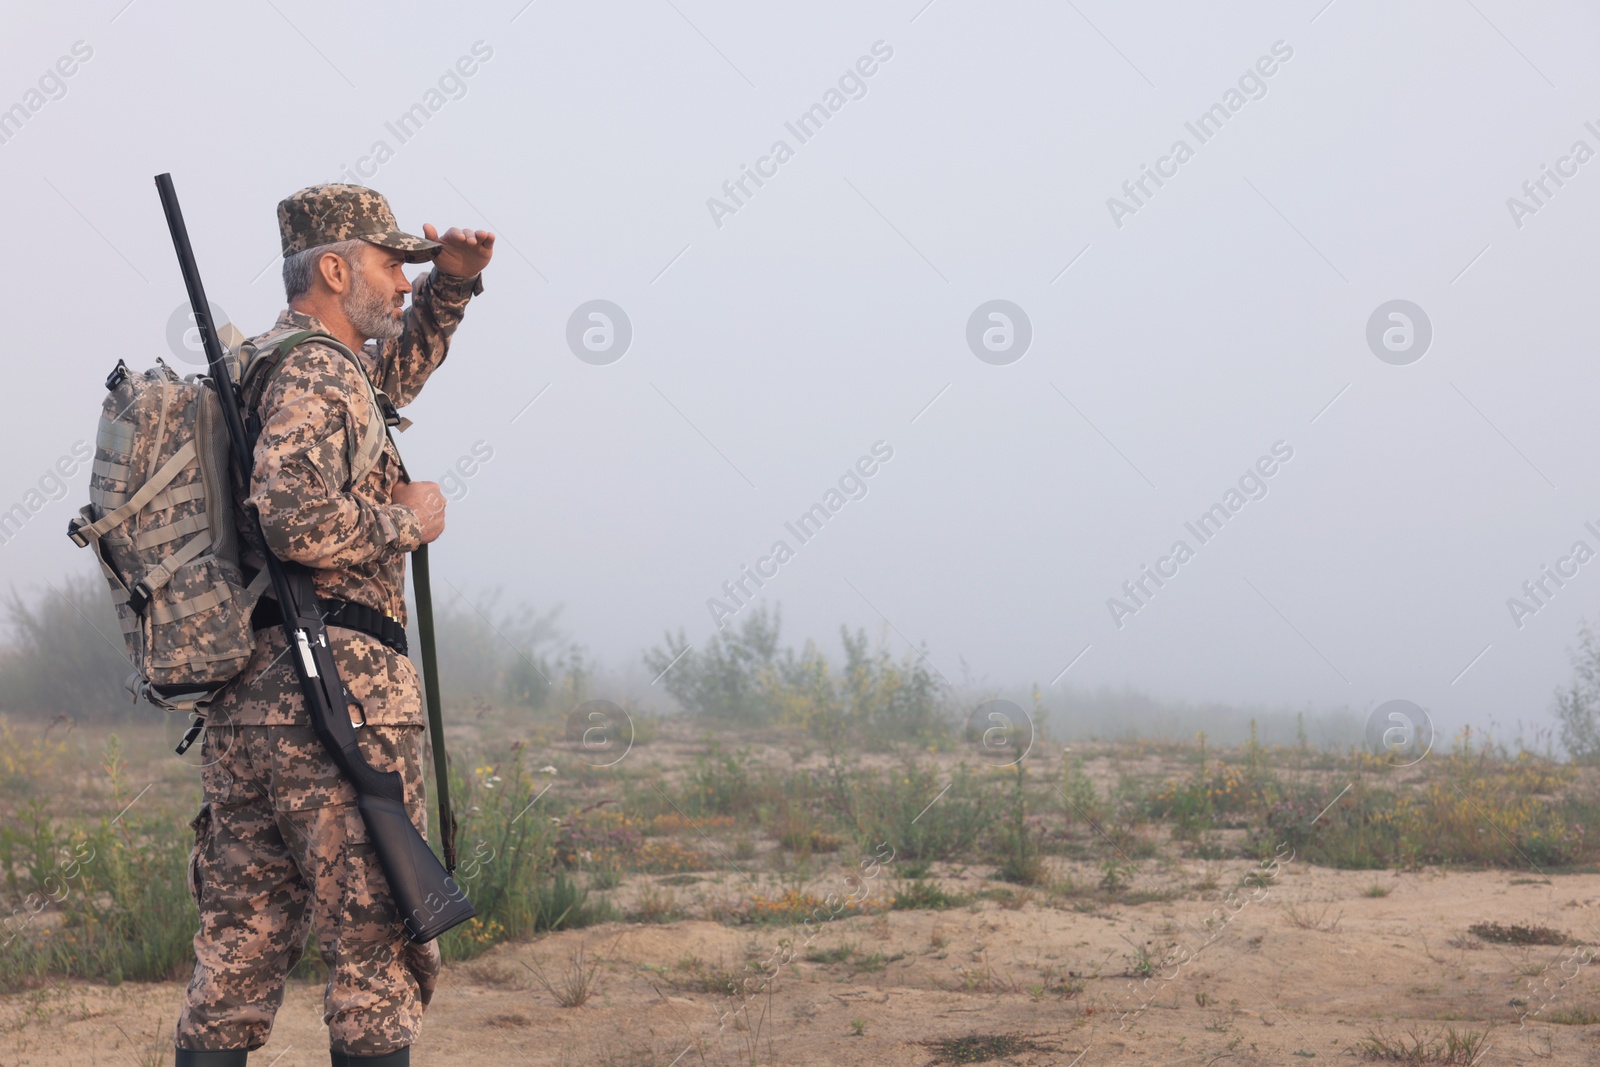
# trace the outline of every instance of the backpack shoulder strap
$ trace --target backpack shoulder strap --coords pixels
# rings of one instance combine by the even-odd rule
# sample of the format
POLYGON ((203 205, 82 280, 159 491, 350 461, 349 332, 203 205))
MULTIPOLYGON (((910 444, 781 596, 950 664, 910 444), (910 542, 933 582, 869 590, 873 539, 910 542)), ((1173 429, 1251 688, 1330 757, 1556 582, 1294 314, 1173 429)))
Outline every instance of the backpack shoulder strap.
POLYGON ((333 347, 350 361, 360 373, 366 386, 374 417, 367 420, 359 441, 348 441, 347 446, 352 485, 358 482, 376 466, 388 435, 387 410, 392 406, 383 403, 359 355, 337 339, 322 331, 298 329, 274 334, 244 348, 241 353, 242 368, 241 383, 247 410, 253 411, 262 398, 271 379, 281 368, 285 358, 295 347, 313 341, 333 347))
POLYGON ((239 375, 241 388, 264 392, 267 384, 281 366, 283 359, 296 347, 309 341, 316 341, 333 347, 358 367, 366 378, 364 366, 357 355, 339 340, 322 331, 294 329, 267 336, 256 342, 245 342, 241 348, 239 375))

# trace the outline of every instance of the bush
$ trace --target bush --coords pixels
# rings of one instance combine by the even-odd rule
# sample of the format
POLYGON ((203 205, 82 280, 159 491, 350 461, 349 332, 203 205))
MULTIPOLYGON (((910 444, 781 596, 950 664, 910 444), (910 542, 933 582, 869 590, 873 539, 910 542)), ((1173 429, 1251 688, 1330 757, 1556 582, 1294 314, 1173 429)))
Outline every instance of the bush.
POLYGON ((999 863, 994 876, 999 880, 1027 885, 1039 884, 1047 879, 1048 869, 1042 858, 1040 845, 1041 829, 1037 820, 1028 818, 1025 789, 1026 765, 1021 759, 1009 768, 1014 783, 997 831, 999 863))
POLYGON ((753 813, 759 793, 751 780, 748 752, 741 752, 737 754, 724 752, 719 742, 710 741, 708 754, 697 757, 695 768, 686 777, 684 806, 689 815, 736 815, 753 813))
POLYGON ((1596 812, 1584 797, 1566 796, 1557 800, 1546 794, 1565 788, 1571 772, 1524 753, 1514 760, 1492 759, 1460 747, 1434 764, 1427 780, 1402 789, 1375 788, 1359 776, 1350 790, 1329 806, 1326 797, 1286 796, 1271 804, 1252 841, 1263 858, 1282 844, 1294 848, 1297 858, 1338 867, 1365 869, 1397 865, 1458 863, 1504 867, 1560 866, 1578 863, 1591 852, 1585 828, 1596 812))
POLYGON ((902 880, 896 887, 891 903, 892 910, 945 910, 963 906, 972 901, 970 896, 944 890, 935 882, 920 878, 902 880))
MULTIPOLYGON (((124 713, 132 699, 125 683, 133 672, 105 580, 97 572, 58 579, 29 600, 13 589, 6 598, 7 641, 0 648, 0 712, 45 719, 62 716, 88 721, 105 721, 124 713)), ((588 670, 576 648, 553 660, 542 651, 561 635, 555 625, 556 610, 541 614, 524 605, 514 610, 501 610, 499 593, 492 591, 470 600, 441 598, 435 609, 441 677, 446 700, 452 704, 471 699, 504 700, 514 706, 542 708, 581 687, 588 670)), ((418 643, 413 625, 412 647, 418 643)))
POLYGON ((445 960, 470 959, 500 941, 524 938, 543 930, 580 927, 611 918, 610 901, 592 897, 568 875, 557 858, 559 828, 549 809, 534 804, 540 788, 525 768, 522 749, 516 745, 507 763, 486 774, 473 774, 468 781, 453 780, 452 797, 459 797, 458 869, 456 877, 476 909, 478 918, 446 933, 440 940, 445 960))
POLYGON ((996 800, 963 764, 953 772, 946 790, 939 768, 908 763, 898 770, 889 769, 880 778, 875 772, 863 772, 855 779, 852 801, 859 833, 869 847, 885 841, 895 850, 896 859, 927 862, 957 858, 972 849, 995 814, 996 800))
POLYGON ((894 663, 885 648, 870 655, 865 631, 858 630, 853 638, 846 628, 840 630, 846 656, 843 683, 850 727, 875 745, 884 746, 897 741, 925 742, 949 735, 949 721, 939 697, 939 685, 925 657, 908 654, 900 664, 894 663))
POLYGON ((1556 691, 1556 707, 1562 743, 1575 762, 1600 763, 1600 641, 1586 620, 1580 626, 1578 650, 1568 652, 1576 676, 1569 689, 1556 691))
POLYGON ((719 633, 704 645, 686 654, 689 644, 681 627, 677 635, 665 634, 666 648, 654 648, 644 656, 644 662, 678 703, 689 712, 724 721, 763 722, 770 720, 773 710, 760 679, 762 672, 776 667, 781 614, 762 605, 751 610, 737 628, 719 633))
POLYGON ((939 683, 924 656, 909 654, 896 663, 884 649, 871 653, 865 632, 840 628, 846 663, 836 679, 824 654, 809 641, 800 653, 778 647, 782 613, 762 606, 750 611, 738 628, 721 633, 691 652, 683 630, 645 655, 645 663, 685 710, 719 720, 758 724, 776 722, 799 726, 837 747, 847 739, 860 739, 879 749, 900 741, 925 742, 947 737, 951 723, 939 695, 939 683))
POLYGON ((8 723, 0 716, 0 795, 11 797, 33 797, 42 789, 59 781, 62 759, 67 751, 64 729, 53 741, 50 737, 51 729, 33 736, 25 743, 8 723))

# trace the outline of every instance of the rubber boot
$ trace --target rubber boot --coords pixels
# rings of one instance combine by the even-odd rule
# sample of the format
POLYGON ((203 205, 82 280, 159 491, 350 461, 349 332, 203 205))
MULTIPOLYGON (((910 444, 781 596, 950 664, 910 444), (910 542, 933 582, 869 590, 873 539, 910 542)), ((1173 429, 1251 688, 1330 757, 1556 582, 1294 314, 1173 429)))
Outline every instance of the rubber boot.
POLYGON ((409 1046, 385 1054, 374 1056, 363 1056, 331 1051, 331 1059, 332 1067, 410 1067, 409 1046))
POLYGON ((192 1050, 177 1048, 175 1059, 175 1067, 247 1067, 248 1049, 217 1050, 192 1050))

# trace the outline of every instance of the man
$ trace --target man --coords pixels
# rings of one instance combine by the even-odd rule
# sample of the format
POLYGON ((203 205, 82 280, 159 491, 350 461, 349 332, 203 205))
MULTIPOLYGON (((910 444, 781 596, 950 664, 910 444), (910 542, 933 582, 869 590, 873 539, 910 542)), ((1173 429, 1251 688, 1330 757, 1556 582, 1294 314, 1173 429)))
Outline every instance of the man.
MULTIPOLYGON (((289 350, 268 376, 254 377, 244 401, 261 419, 247 504, 258 514, 266 545, 254 543, 251 523, 241 521, 247 561, 259 566, 263 549, 310 567, 342 680, 353 695, 363 755, 375 769, 402 774, 410 819, 425 834, 422 710, 418 675, 403 653, 405 554, 437 538, 444 528, 445 499, 436 484, 406 480, 394 443, 376 432, 385 425, 384 394, 396 407, 409 403, 446 356, 450 338, 492 255, 494 236, 487 231, 423 228, 424 238, 401 232, 384 197, 367 188, 334 184, 305 188, 278 204, 288 308, 260 341, 303 329, 330 334, 351 352, 312 339, 289 350), (404 264, 431 261, 434 269, 411 285, 404 264)), ((339 772, 312 731, 273 599, 264 597, 252 618, 257 643, 250 664, 210 711, 191 882, 200 914, 194 973, 176 1031, 177 1067, 241 1067, 269 1035, 287 975, 301 957, 310 930, 329 972, 323 1005, 334 1066, 404 1067, 441 967, 438 944, 411 945, 355 804, 355 789, 339 772)))

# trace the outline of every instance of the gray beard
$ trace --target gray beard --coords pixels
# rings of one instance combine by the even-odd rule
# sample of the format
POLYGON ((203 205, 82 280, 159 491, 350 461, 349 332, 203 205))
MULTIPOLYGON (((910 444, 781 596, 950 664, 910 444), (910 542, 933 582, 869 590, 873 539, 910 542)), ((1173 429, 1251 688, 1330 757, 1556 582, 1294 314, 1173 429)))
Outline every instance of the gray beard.
POLYGON ((343 303, 343 310, 354 329, 365 337, 385 341, 399 338, 404 330, 404 321, 394 315, 390 295, 366 283, 359 273, 352 273, 352 286, 343 303))

